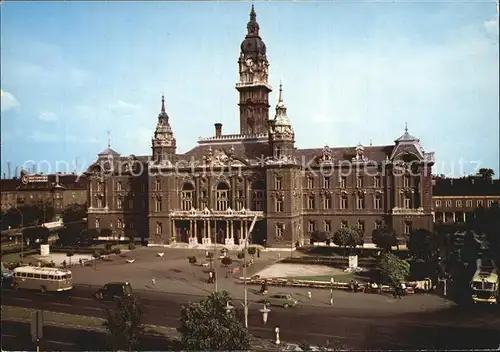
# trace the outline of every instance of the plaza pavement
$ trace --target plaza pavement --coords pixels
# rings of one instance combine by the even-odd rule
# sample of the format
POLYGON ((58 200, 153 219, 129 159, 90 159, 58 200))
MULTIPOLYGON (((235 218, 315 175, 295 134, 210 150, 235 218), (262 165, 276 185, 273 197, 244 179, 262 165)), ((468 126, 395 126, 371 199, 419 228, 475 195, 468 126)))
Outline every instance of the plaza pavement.
MULTIPOLYGON (((75 285, 82 285, 101 286, 112 281, 126 281, 131 283, 133 289, 157 292, 165 292, 196 296, 192 299, 209 294, 215 290, 215 285, 206 283, 208 277, 207 268, 199 265, 204 262, 205 250, 198 250, 155 248, 139 248, 126 254, 126 256, 114 256, 112 262, 98 261, 96 268, 90 266, 82 267, 77 265, 72 267, 73 277, 75 285), (193 255, 197 257, 198 265, 189 264, 187 257, 193 255), (127 263, 127 259, 135 258, 135 263, 127 263), (163 257, 157 257, 157 253, 164 253, 163 257), (154 277, 155 284, 151 283, 154 277)), ((450 307, 454 303, 434 295, 412 295, 398 301, 388 295, 355 293, 334 290, 335 305, 348 309, 366 309, 388 313, 392 311, 399 313, 437 310, 450 307)), ((269 293, 284 292, 291 293, 300 301, 301 305, 323 307, 329 306, 329 290, 317 289, 274 287, 269 286, 269 293), (307 298, 310 291, 312 298, 307 298)), ((218 270, 217 291, 227 290, 235 299, 243 299, 244 293, 244 285, 235 282, 233 277, 225 278, 227 269, 220 266, 218 270)), ((273 264, 291 252, 282 253, 272 252, 261 252, 260 258, 255 258, 255 263, 247 272, 248 277, 273 264)), ((261 301, 264 297, 258 293, 260 286, 248 285, 248 300, 253 301, 261 301)), ((236 252, 230 254, 231 258, 236 258, 236 252)), ((235 260, 232 266, 237 266, 239 261, 235 260)), ((234 277, 242 276, 242 273, 236 273, 234 277)))

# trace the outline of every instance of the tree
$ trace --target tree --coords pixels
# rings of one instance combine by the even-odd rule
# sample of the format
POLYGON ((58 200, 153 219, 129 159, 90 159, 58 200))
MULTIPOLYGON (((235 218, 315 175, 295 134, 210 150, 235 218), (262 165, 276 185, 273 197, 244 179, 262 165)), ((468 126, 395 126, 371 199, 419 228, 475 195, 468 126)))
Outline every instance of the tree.
POLYGON ((345 227, 337 230, 333 235, 332 239, 334 244, 345 249, 350 248, 352 249, 359 245, 363 243, 363 239, 362 234, 357 228, 349 227, 345 227))
POLYGON ((373 230, 372 235, 372 242, 379 248, 383 251, 387 252, 391 251, 392 246, 397 246, 398 242, 396 233, 393 228, 390 228, 386 226, 381 227, 373 230))
POLYGON ((227 267, 228 266, 232 264, 232 259, 229 257, 223 257, 221 261, 222 264, 227 267))
POLYGON ((74 203, 66 206, 62 213, 62 219, 65 224, 81 221, 86 217, 87 217, 87 210, 85 206, 85 205, 74 203))
POLYGON ((420 259, 428 261, 436 255, 438 251, 439 239, 436 233, 429 231, 425 229, 417 229, 410 234, 408 244, 408 248, 413 255, 416 259, 420 259))
POLYGON ((316 231, 312 231, 310 237, 311 235, 311 244, 315 242, 326 242, 330 240, 331 240, 331 234, 327 232, 316 231))
POLYGON ((248 247, 248 249, 247 250, 249 255, 252 255, 253 258, 255 258, 255 255, 257 251, 257 248, 252 246, 253 247, 248 247))
POLYGON ((24 228, 23 231, 23 236, 25 243, 29 243, 30 248, 31 247, 35 247, 37 240, 39 240, 43 243, 44 243, 48 242, 48 238, 50 234, 50 230, 47 228, 43 226, 35 226, 37 227, 32 227, 24 228))
POLYGON ((133 296, 127 296, 116 299, 116 306, 112 309, 107 309, 107 315, 104 324, 110 333, 112 345, 115 350, 126 350, 131 351, 137 348, 141 337, 144 333, 143 314, 144 310, 138 299, 133 296))
POLYGON ((406 281, 409 276, 410 272, 410 264, 406 261, 399 258, 392 253, 386 252, 380 257, 379 262, 379 269, 383 277, 389 280, 392 284, 396 285, 406 281))
POLYGON ((492 169, 488 168, 480 168, 477 173, 477 176, 479 176, 483 179, 486 180, 490 180, 492 179, 494 175, 494 171, 492 169))
POLYGON ((240 350, 250 350, 250 345, 249 332, 234 312, 227 312, 225 308, 230 299, 227 291, 213 293, 203 300, 182 307, 181 312, 181 327, 178 329, 182 336, 181 340, 186 350, 208 350, 217 351, 240 350))

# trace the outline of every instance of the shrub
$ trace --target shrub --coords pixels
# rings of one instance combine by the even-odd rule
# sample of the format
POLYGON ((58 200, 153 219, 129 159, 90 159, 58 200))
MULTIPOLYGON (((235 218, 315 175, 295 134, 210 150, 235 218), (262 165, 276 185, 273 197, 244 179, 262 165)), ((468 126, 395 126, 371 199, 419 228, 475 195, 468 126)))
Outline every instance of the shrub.
POLYGON ((111 250, 112 248, 112 244, 110 243, 105 243, 105 249, 107 250, 111 250))
POLYGON ((189 263, 194 264, 198 261, 197 260, 195 256, 190 256, 189 258, 188 256, 189 263))
POLYGON ((249 254, 253 256, 256 254, 257 250, 257 248, 255 247, 250 247, 247 249, 248 253, 249 254))
POLYGON ((112 252, 117 255, 119 255, 121 253, 121 249, 118 247, 114 247, 116 248, 113 248, 112 252))
POLYGON ((129 251, 130 250, 134 250, 135 249, 135 245, 132 243, 131 242, 128 246, 129 251))
POLYGON ((237 254, 237 258, 240 259, 244 259, 245 255, 245 254, 244 252, 240 252, 237 254))
POLYGON ((222 258, 221 262, 224 266, 228 266, 232 264, 232 259, 229 257, 226 257, 222 258))

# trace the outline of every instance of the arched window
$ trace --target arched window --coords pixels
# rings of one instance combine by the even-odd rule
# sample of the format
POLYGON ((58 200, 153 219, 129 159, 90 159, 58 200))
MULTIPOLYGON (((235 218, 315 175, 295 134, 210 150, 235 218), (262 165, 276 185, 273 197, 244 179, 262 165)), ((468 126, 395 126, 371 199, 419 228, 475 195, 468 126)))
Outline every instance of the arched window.
POLYGON ((182 188, 181 195, 181 206, 182 210, 186 211, 190 210, 194 207, 195 191, 193 183, 185 182, 182 188))
POLYGON ((381 209, 382 207, 382 198, 380 194, 378 193, 376 193, 374 197, 374 209, 381 209))
POLYGON ((342 193, 340 197, 340 209, 347 209, 348 207, 348 199, 347 194, 342 193))
POLYGON ((216 190, 216 210, 220 211, 224 211, 228 209, 230 206, 230 189, 228 184, 224 182, 221 182, 217 185, 216 190))

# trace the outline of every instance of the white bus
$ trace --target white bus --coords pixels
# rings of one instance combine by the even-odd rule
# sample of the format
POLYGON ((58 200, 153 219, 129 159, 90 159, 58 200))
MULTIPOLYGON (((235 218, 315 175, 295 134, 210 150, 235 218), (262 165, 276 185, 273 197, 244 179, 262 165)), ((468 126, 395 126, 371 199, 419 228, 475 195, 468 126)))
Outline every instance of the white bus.
POLYGON ((482 302, 487 303, 497 303, 499 299, 499 280, 498 271, 495 264, 492 260, 485 259, 485 260, 477 259, 477 269, 471 281, 472 299, 474 303, 482 302))
POLYGON ((24 266, 13 269, 13 287, 16 289, 23 289, 38 290, 42 292, 57 292, 68 291, 73 288, 72 274, 70 270, 56 268, 24 266))

